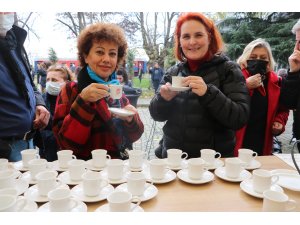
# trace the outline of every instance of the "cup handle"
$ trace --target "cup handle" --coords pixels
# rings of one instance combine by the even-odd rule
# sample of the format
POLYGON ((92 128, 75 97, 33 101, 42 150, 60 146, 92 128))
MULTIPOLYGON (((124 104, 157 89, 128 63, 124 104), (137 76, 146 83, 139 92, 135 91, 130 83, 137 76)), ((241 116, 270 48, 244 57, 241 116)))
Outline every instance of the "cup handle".
POLYGON ((253 159, 257 157, 258 156, 257 152, 254 152, 252 153, 253 159))
POLYGON ((217 159, 221 158, 221 153, 217 152, 215 155, 215 159, 217 159))
POLYGON ((279 176, 277 175, 273 175, 271 179, 272 180, 271 185, 273 185, 278 182, 279 178, 279 176))
POLYGON ((108 180, 102 180, 101 184, 102 182, 101 189, 105 187, 109 184, 108 180))
POLYGON ((74 155, 72 155, 72 159, 76 159, 78 158, 74 155))
POLYGON ((139 197, 135 196, 133 196, 131 202, 136 202, 134 206, 132 208, 131 206, 131 211, 135 211, 133 210, 135 209, 140 205, 141 201, 141 199, 139 197))
POLYGON ((146 186, 145 191, 153 185, 153 181, 152 180, 148 180, 147 182, 146 180, 146 186))
POLYGON ((186 152, 183 152, 181 157, 182 159, 186 159, 187 159, 188 155, 186 152), (184 157, 182 158, 182 157, 183 155, 184 157))
POLYGON ((16 211, 19 212, 23 210, 24 210, 24 209, 27 204, 27 199, 24 197, 20 196, 18 197, 17 198, 16 207, 16 211))
POLYGON ((286 211, 294 211, 295 207, 296 209, 297 202, 295 200, 289 199, 291 200, 288 200, 287 204, 286 211))
POLYGON ((63 185, 62 181, 57 179, 56 180, 57 185, 56 188, 58 188, 63 185))
POLYGON ((36 154, 35 157, 36 159, 40 159, 40 155, 38 154, 36 154))
POLYGON ((74 198, 70 198, 71 203, 72 201, 72 206, 70 207, 70 211, 79 206, 79 201, 78 201, 74 198))
POLYGON ((110 155, 106 155, 106 158, 110 160, 111 158, 111 156, 110 155))

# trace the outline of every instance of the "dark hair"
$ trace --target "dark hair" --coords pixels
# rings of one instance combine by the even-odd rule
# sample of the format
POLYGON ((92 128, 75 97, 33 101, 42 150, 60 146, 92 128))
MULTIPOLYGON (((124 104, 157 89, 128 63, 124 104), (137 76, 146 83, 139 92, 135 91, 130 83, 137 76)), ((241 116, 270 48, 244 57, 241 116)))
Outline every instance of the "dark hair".
POLYGON ((126 68, 120 67, 119 67, 117 71, 117 75, 121 75, 123 78, 125 84, 128 84, 129 80, 128 79, 128 75, 125 69, 126 68))
POLYGON ((115 42, 118 46, 118 58, 117 63, 119 64, 125 59, 127 48, 128 47, 124 32, 121 27, 115 24, 109 23, 97 23, 89 26, 82 30, 79 36, 78 37, 77 45, 78 51, 78 56, 80 63, 83 67, 87 65, 85 61, 84 57, 88 55, 90 50, 92 47, 94 42, 98 42, 103 40, 108 41, 115 42))

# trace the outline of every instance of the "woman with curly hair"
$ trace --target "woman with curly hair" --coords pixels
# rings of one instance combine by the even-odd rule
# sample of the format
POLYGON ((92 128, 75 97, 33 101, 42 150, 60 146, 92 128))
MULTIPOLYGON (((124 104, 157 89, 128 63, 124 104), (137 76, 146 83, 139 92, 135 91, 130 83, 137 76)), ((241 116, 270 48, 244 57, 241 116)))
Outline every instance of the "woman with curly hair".
POLYGON ((109 91, 111 84, 119 84, 116 75, 117 65, 123 61, 126 55, 127 44, 123 30, 118 25, 107 23, 98 23, 89 26, 82 31, 78 38, 78 55, 82 68, 78 76, 78 83, 70 82, 62 89, 58 97, 53 124, 53 130, 61 149, 71 149, 77 157, 86 160, 91 158, 91 151, 95 149, 106 149, 112 158, 126 158, 125 150, 127 142, 133 142, 139 139, 144 131, 144 127, 142 122, 135 107, 131 105, 124 94, 120 99, 111 99, 109 91), (135 113, 130 116, 117 116, 110 113, 109 107, 116 107, 126 109, 135 113))

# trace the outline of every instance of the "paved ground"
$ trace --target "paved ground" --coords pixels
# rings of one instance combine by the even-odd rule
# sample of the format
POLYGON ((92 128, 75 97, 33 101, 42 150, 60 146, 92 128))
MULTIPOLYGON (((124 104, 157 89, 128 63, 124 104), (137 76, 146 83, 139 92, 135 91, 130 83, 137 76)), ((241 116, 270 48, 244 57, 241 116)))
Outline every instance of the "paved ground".
MULTIPOLYGON (((158 144, 162 136, 162 127, 164 123, 158 122, 154 122, 149 113, 148 107, 151 99, 147 99, 139 98, 138 101, 138 110, 142 120, 144 123, 145 130, 143 135, 142 135, 141 139, 134 143, 134 149, 140 149, 146 151, 148 155, 148 159, 155 158, 154 151, 158 144)), ((292 137, 292 128, 293 116, 291 111, 288 121, 285 132, 279 136, 278 135, 278 139, 282 142, 282 149, 283 153, 290 153, 292 148, 293 144, 289 144, 292 137)))

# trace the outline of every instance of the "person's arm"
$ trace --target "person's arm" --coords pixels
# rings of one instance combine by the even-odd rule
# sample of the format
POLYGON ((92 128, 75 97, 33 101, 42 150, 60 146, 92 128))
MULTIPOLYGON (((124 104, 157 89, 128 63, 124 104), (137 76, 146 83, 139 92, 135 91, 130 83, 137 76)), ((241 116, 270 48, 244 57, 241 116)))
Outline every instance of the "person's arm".
POLYGON ((300 71, 298 72, 293 72, 295 73, 289 72, 288 75, 286 79, 283 78, 281 84, 280 103, 289 108, 290 109, 295 109, 297 106, 298 100, 300 93, 300 71))

